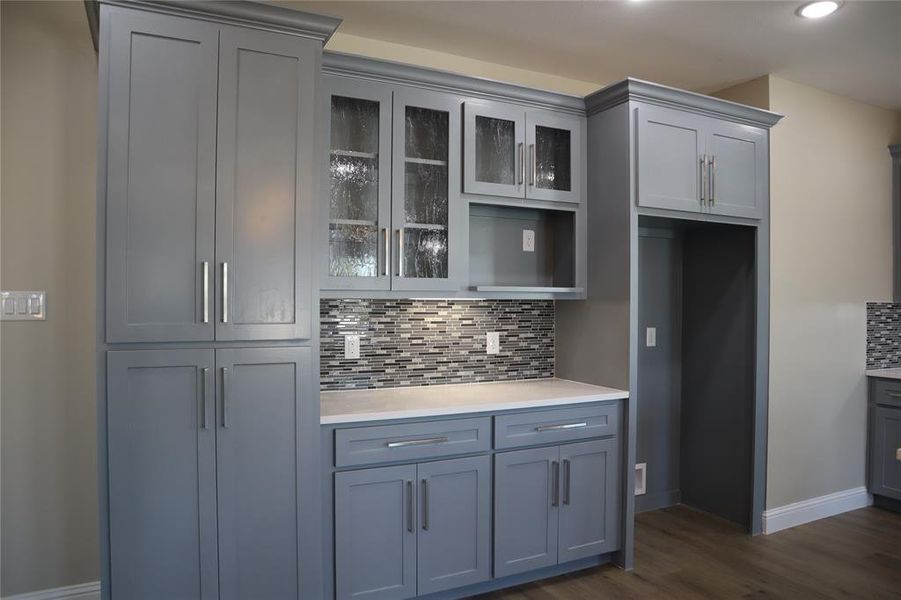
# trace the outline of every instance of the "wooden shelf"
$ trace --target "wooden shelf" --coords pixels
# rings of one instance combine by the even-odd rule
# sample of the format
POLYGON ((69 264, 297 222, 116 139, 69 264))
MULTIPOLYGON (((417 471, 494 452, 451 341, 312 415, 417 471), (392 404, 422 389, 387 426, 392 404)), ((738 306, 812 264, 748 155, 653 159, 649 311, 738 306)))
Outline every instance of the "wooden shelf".
POLYGON ((367 152, 363 152, 346 150, 332 149, 329 153, 334 156, 350 157, 354 158, 377 159, 378 155, 377 153, 367 152))
POLYGON ((447 166, 448 162, 445 160, 428 159, 424 158, 418 158, 406 157, 405 161, 409 163, 429 165, 438 166, 447 166))
POLYGON ((478 285, 473 287, 474 291, 481 292, 516 293, 583 293, 585 288, 579 287, 552 287, 530 286, 512 286, 478 285))

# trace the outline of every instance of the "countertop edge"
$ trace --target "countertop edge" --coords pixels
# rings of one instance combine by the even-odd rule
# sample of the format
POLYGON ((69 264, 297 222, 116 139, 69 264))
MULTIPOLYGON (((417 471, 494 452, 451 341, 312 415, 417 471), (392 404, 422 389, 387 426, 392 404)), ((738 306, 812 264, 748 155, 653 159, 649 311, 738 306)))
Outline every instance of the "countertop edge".
POLYGON ((407 419, 482 413, 522 409, 561 406, 615 400, 624 400, 629 398, 629 391, 616 390, 611 392, 579 396, 536 400, 508 402, 500 402, 492 404, 463 405, 450 407, 416 408, 386 411, 346 414, 325 416, 320 418, 320 425, 329 425, 403 419, 407 419))
POLYGON ((901 380, 901 367, 895 367, 891 368, 869 369, 864 372, 867 377, 886 379, 901 380))

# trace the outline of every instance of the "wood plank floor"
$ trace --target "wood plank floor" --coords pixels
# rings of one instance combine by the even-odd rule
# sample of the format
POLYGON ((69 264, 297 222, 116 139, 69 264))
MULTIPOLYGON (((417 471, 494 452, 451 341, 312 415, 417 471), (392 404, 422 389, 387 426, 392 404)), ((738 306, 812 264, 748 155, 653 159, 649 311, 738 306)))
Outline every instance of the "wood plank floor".
POLYGON ((901 514, 874 508, 858 510, 766 536, 750 537, 730 523, 685 507, 676 507, 639 515, 636 524, 636 569, 628 573, 612 566, 606 566, 482 596, 480 600, 578 600, 682 598, 726 599, 731 598, 780 598, 796 600, 827 598, 901 599, 901 514))

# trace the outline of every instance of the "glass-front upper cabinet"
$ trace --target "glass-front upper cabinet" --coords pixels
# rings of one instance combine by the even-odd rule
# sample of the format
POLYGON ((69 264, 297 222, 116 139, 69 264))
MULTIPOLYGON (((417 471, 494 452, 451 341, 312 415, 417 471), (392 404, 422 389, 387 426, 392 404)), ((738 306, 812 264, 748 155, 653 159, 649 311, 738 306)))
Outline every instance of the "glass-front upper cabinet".
POLYGON ((325 289, 352 289, 385 290, 390 288, 391 245, 390 240, 391 174, 390 170, 392 93, 390 89, 376 85, 365 85, 338 77, 326 78, 329 133, 327 239, 328 248, 323 268, 325 289))
POLYGON ((554 201, 581 202, 581 184, 582 130, 585 120, 547 111, 529 111, 512 104, 483 101, 465 102, 464 115, 464 193, 481 194, 554 201))
POLYGON ((468 251, 460 246, 460 224, 463 207, 459 201, 460 143, 459 102, 449 95, 408 90, 394 92, 394 181, 392 209, 396 254, 392 290, 422 290, 453 289, 459 261, 468 251))

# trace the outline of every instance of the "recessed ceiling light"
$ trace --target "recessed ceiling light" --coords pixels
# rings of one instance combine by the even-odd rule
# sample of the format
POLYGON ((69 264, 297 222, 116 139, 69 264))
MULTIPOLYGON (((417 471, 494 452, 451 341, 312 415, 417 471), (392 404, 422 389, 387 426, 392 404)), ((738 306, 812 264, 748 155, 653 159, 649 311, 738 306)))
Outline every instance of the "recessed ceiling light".
POLYGON ((816 19, 828 16, 835 12, 840 6, 839 2, 832 0, 821 0, 803 4, 798 10, 796 14, 802 17, 810 19, 816 19))

